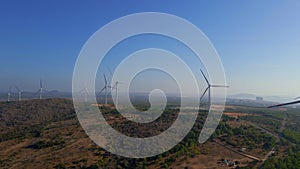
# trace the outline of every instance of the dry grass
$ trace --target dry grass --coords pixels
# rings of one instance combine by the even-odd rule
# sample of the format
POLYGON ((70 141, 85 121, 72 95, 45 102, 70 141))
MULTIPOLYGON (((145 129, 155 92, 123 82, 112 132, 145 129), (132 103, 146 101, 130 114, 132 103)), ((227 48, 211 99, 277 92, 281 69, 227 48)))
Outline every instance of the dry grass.
POLYGON ((223 114, 227 115, 228 116, 233 117, 237 119, 238 117, 249 116, 253 116, 253 114, 242 113, 234 112, 224 112, 223 114))
POLYGON ((41 133, 41 137, 37 138, 24 139, 20 141, 16 140, 12 140, 6 141, 0 143, 0 150, 1 148, 0 156, 1 162, 2 160, 1 168, 52 168, 59 164, 63 164, 66 166, 72 166, 76 168, 81 165, 85 165, 87 166, 94 163, 98 161, 98 156, 94 156, 94 151, 97 147, 85 134, 79 126, 76 119, 72 119, 66 121, 53 123, 46 127, 46 129, 41 133), (31 145, 39 141, 48 142, 55 140, 56 139, 63 141, 60 144, 48 147, 38 149, 34 148, 30 148, 30 144, 31 145))

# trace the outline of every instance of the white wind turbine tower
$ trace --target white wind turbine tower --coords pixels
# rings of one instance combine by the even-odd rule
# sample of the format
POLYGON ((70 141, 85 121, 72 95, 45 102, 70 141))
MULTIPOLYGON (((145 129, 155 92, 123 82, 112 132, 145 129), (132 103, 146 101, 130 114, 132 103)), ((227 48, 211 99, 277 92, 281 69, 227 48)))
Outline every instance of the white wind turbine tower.
POLYGON ((16 86, 14 87, 17 89, 18 93, 18 101, 21 101, 21 97, 22 93, 20 89, 16 86))
POLYGON ((37 90, 36 94, 39 94, 39 99, 42 99, 43 95, 43 88, 42 81, 40 78, 40 87, 38 91, 37 90))
POLYGON ((11 86, 10 86, 8 91, 7 98, 7 102, 10 102, 11 92, 11 86))
POLYGON ((205 90, 201 97, 200 98, 200 104, 201 102, 201 101, 207 91, 208 91, 208 100, 209 106, 210 108, 211 100, 211 96, 210 92, 211 94, 210 89, 212 87, 223 87, 227 88, 230 86, 222 85, 214 85, 210 84, 210 83, 206 77, 201 69, 200 70, 208 86, 205 90))
POLYGON ((116 90, 116 94, 115 92, 116 96, 116 101, 115 105, 117 108, 118 102, 118 87, 119 81, 116 81, 113 87, 111 88, 116 90))
POLYGON ((84 88, 85 89, 83 89, 78 92, 84 94, 84 101, 87 102, 88 102, 89 91, 87 87, 86 88, 86 84, 84 88))
POLYGON ((88 97, 89 93, 87 88, 86 86, 83 90, 85 98, 84 97, 86 103, 87 101, 88 103, 88 97))

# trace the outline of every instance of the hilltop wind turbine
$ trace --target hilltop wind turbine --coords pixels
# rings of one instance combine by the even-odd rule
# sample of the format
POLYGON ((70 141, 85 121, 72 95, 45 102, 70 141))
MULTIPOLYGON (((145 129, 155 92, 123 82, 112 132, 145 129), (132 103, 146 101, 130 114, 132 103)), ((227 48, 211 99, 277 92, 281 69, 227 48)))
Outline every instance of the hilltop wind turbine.
POLYGON ((21 95, 22 93, 20 89, 16 86, 14 87, 17 89, 18 93, 18 101, 21 101, 21 95))
POLYGON ((118 82, 117 80, 112 88, 112 90, 116 90, 116 94, 115 92, 116 97, 116 101, 115 106, 117 106, 118 102, 118 84, 120 84, 119 80, 118 82))
POLYGON ((201 97, 200 98, 200 103, 202 99, 208 90, 208 101, 210 106, 211 102, 211 93, 210 95, 211 92, 210 91, 211 87, 223 87, 227 88, 230 86, 222 85, 214 85, 210 84, 210 83, 206 77, 201 69, 200 70, 208 86, 205 90, 201 97))
POLYGON ((39 99, 42 99, 43 95, 43 86, 41 78, 40 81, 40 87, 38 91, 35 93, 38 94, 39 92, 39 99))
POLYGON ((7 102, 10 102, 11 92, 11 86, 9 86, 9 88, 7 96, 7 102))
POLYGON ((87 87, 87 84, 85 84, 83 89, 78 92, 80 94, 84 94, 84 101, 87 102, 88 102, 89 91, 87 87))
POLYGON ((104 83, 105 81, 104 86, 100 91, 101 92, 98 92, 97 96, 101 94, 104 90, 105 92, 105 105, 107 105, 108 90, 107 89, 112 87, 108 86, 108 84, 105 74, 103 74, 104 78, 104 83))
MULTIPOLYGON (((118 84, 123 84, 118 81, 117 81, 115 82, 113 87, 111 87, 111 90, 116 90, 116 94, 115 92, 116 97, 116 101, 115 106, 117 106, 118 102, 118 84)), ((110 69, 108 68, 107 68, 112 78, 113 75, 110 69)))
POLYGON ((89 91, 88 90, 86 86, 83 90, 80 91, 83 92, 85 97, 85 102, 89 101, 88 100, 89 91))

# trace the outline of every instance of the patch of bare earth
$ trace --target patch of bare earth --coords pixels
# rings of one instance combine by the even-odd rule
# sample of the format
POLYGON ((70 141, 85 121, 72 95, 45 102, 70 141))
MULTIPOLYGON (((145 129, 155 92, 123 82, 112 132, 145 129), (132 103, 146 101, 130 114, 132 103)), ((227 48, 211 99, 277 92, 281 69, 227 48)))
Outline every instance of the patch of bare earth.
POLYGON ((237 120, 238 117, 249 116, 253 116, 253 114, 244 113, 232 112, 224 112, 225 115, 236 118, 237 120))
POLYGON ((239 166, 246 166, 250 162, 254 161, 253 160, 243 156, 228 149, 214 142, 208 142, 200 146, 200 152, 204 153, 205 154, 196 155, 195 157, 186 159, 182 157, 176 160, 169 168, 180 169, 187 167, 190 169, 209 169, 228 168, 235 168, 233 167, 226 166, 223 162, 222 164, 222 159, 225 159, 233 161, 237 161, 239 162, 239 166))

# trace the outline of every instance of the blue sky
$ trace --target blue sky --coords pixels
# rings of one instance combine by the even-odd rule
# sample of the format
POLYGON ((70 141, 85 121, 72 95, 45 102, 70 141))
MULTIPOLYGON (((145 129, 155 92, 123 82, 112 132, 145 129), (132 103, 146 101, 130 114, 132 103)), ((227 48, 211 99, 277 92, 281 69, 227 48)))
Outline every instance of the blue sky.
POLYGON ((9 85, 16 84, 23 90, 32 91, 38 88, 39 78, 43 79, 46 88, 64 91, 71 91, 71 84, 73 68, 80 50, 89 37, 101 27, 113 20, 126 15, 139 12, 161 12, 173 14, 186 19, 201 29, 209 38, 218 52, 223 63, 227 78, 227 83, 231 86, 228 94, 241 93, 251 93, 259 95, 272 95, 296 97, 300 95, 300 42, 300 1, 294 1, 195 1, 184 2, 175 0, 169 1, 111 1, 63 1, 53 0, 51 1, 1 1, 0 10, 0 57, 1 61, 0 72, 0 91, 6 91, 9 85))

